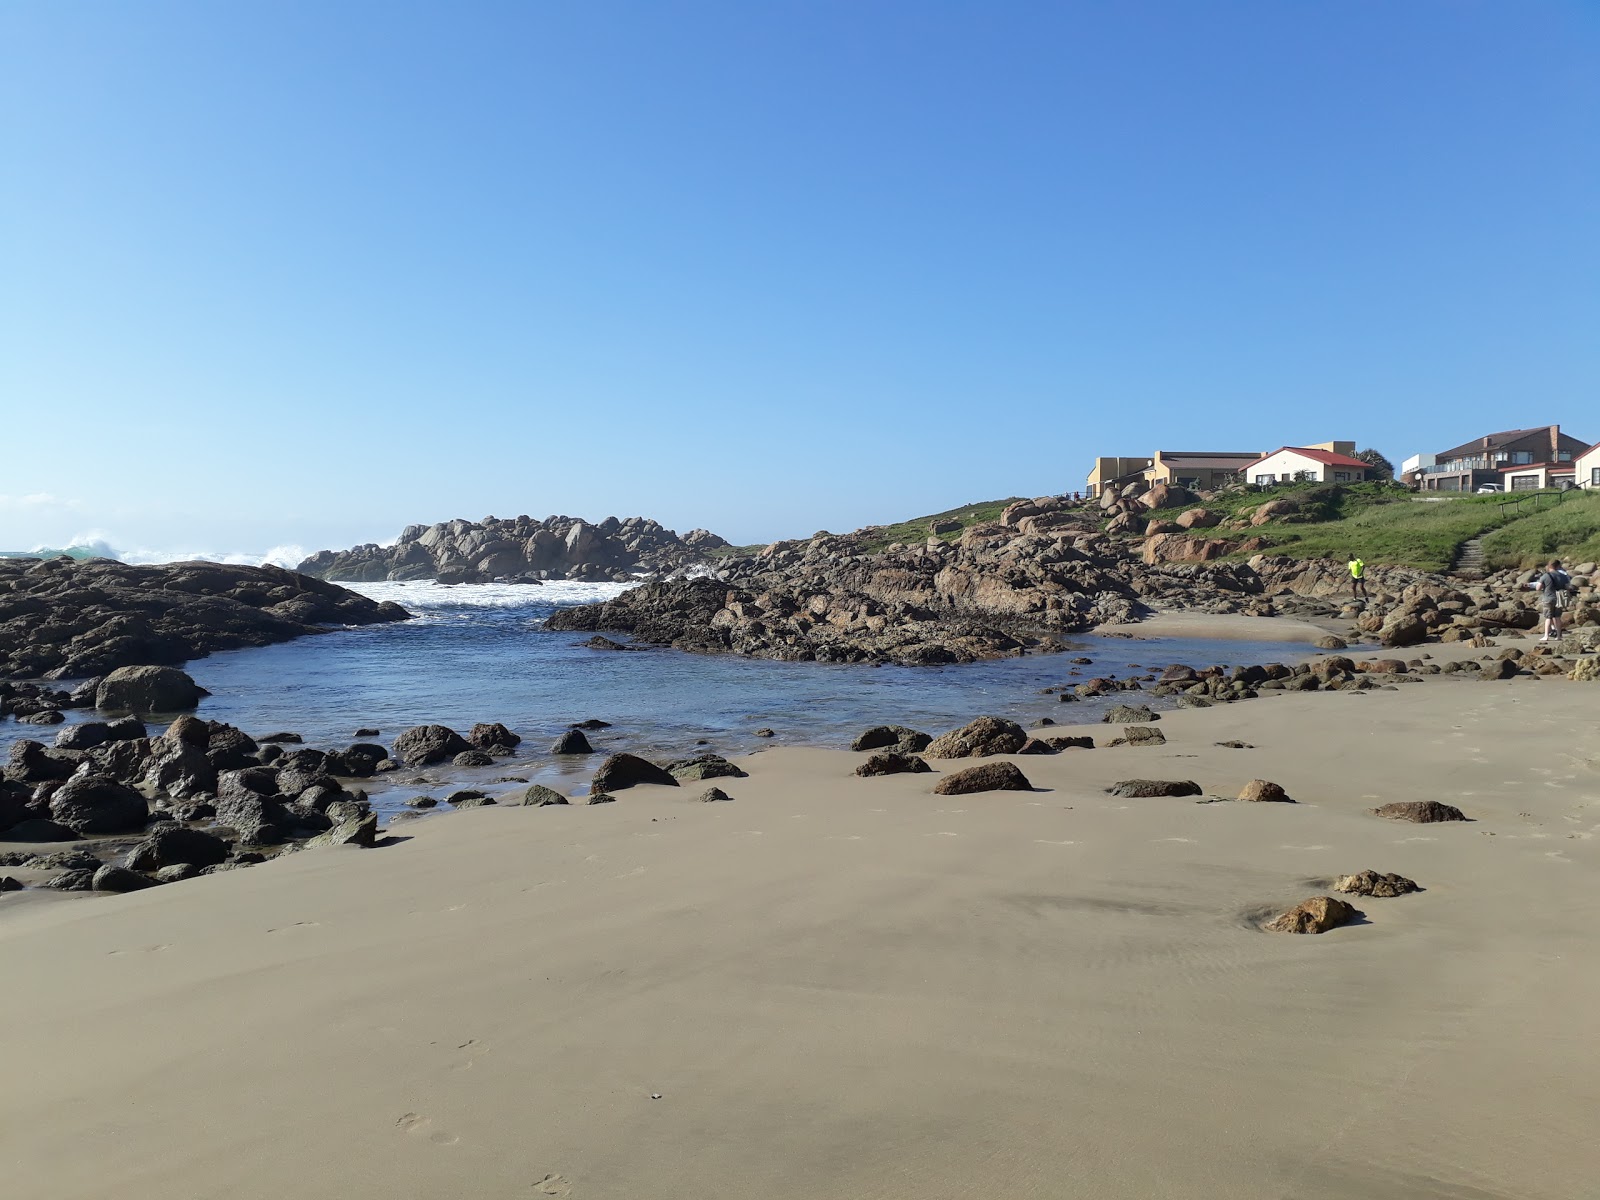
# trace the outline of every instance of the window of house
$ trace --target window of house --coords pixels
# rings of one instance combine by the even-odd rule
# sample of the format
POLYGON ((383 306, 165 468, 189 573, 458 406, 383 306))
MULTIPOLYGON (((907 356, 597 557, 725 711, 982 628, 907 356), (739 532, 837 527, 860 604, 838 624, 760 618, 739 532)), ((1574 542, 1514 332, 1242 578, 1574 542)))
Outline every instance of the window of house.
POLYGON ((1259 474, 1254 477, 1254 483, 1258 485, 1271 485, 1276 483, 1276 476, 1272 474, 1259 474))
POLYGON ((1556 457, 1556 461, 1564 462, 1572 460, 1572 453, 1569 451, 1558 451, 1556 457))
POLYGON ((1534 454, 1530 451, 1518 451, 1513 453, 1512 460, 1513 465, 1524 465, 1534 463, 1534 454))
POLYGON ((1600 487, 1600 467, 1595 467, 1591 469, 1590 486, 1600 487))
POLYGON ((1451 476, 1439 479, 1437 489, 1443 491, 1457 491, 1461 490, 1461 480, 1459 476, 1451 476))
POLYGON ((1335 472, 1333 478, 1335 482, 1350 482, 1351 476, 1349 472, 1335 472))

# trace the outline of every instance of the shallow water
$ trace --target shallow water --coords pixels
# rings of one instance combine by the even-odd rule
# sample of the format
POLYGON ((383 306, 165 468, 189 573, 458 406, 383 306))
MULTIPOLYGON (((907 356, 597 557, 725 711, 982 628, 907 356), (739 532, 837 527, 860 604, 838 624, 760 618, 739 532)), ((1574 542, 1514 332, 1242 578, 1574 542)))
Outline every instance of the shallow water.
MULTIPOLYGON (((189 663, 187 670, 211 693, 199 713, 258 734, 289 729, 313 746, 346 746, 359 726, 382 729, 381 743, 408 726, 437 722, 465 732, 476 721, 501 721, 526 739, 516 756, 479 770, 429 767, 425 781, 406 771, 371 781, 374 803, 383 810, 422 790, 440 796, 452 786, 485 785, 507 774, 577 791, 598 758, 552 760, 547 748, 569 724, 592 717, 612 724, 589 737, 598 751, 629 750, 653 756, 680 755, 707 748, 732 756, 778 743, 842 747, 869 724, 898 723, 938 733, 985 714, 1032 722, 1049 715, 1062 723, 1092 721, 1114 699, 1067 705, 1039 690, 1099 675, 1127 676, 1180 661, 1195 666, 1281 661, 1296 651, 1282 643, 1081 636, 1078 651, 937 668, 777 662, 653 649, 637 652, 596 651, 580 646, 591 635, 548 631, 542 622, 557 607, 614 597, 625 585, 561 583, 542 586, 367 583, 354 588, 374 598, 396 600, 418 616, 411 622, 340 630, 270 647, 225 652, 189 663), (777 731, 775 740, 754 735, 763 726, 777 731), (1071 665, 1073 656, 1090 657, 1093 665, 1071 665)), ((0 724, 0 747, 18 737, 53 738, 54 729, 0 724)))

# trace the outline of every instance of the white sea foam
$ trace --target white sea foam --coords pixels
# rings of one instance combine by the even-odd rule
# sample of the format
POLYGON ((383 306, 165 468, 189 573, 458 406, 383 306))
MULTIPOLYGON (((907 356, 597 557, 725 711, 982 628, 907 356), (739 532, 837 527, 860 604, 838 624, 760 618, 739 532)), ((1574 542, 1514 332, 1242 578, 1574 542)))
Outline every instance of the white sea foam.
POLYGON ((601 602, 615 597, 635 585, 631 583, 593 583, 557 580, 538 585, 518 584, 468 584, 448 585, 425 579, 425 581, 343 583, 350 589, 375 600, 395 602, 416 613, 442 609, 481 608, 516 608, 534 604, 576 604, 601 602))
POLYGON ((47 550, 75 552, 87 557, 108 558, 135 565, 147 565, 189 561, 204 561, 232 565, 273 565, 293 569, 308 556, 303 547, 291 544, 274 546, 263 553, 225 552, 189 548, 171 549, 153 549, 142 546, 119 551, 100 530, 75 535, 65 547, 33 547, 33 553, 47 550))

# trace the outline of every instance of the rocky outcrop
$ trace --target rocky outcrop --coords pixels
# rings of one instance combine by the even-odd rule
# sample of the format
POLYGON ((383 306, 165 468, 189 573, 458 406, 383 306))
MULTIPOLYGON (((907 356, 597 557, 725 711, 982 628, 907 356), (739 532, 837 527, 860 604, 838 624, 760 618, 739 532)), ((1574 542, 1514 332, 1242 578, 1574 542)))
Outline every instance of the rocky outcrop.
POLYGON ((1017 723, 1001 718, 985 716, 976 719, 965 726, 937 738, 926 745, 927 757, 938 758, 983 757, 1019 752, 1028 740, 1025 732, 1017 723))
POLYGON ((524 515, 510 519, 487 517, 478 522, 461 519, 407 527, 392 546, 365 544, 345 551, 321 551, 298 565, 301 572, 332 581, 356 582, 432 579, 447 583, 536 582, 550 578, 595 581, 628 580, 640 574, 660 574, 704 560, 708 552, 728 545, 725 540, 702 529, 680 536, 651 519, 610 517, 596 524, 568 516, 552 516, 540 521, 524 515))
POLYGON ((223 650, 276 643, 346 625, 360 625, 405 619, 410 615, 393 603, 379 603, 329 583, 275 567, 231 566, 197 562, 138 567, 106 559, 0 559, 0 678, 78 678, 101 676, 126 666, 168 666, 223 650))
POLYGON ((100 681, 96 693, 96 707, 103 711, 125 711, 139 714, 166 713, 195 708, 207 693, 186 673, 172 666, 119 666, 100 681))
POLYGON ((1379 898, 1392 898, 1422 890, 1414 881, 1395 873, 1382 873, 1367 869, 1352 875, 1338 877, 1333 886, 1335 891, 1379 898))
POLYGON ((897 751, 883 751, 871 755, 868 759, 856 767, 854 774, 863 777, 872 777, 903 773, 928 773, 932 768, 920 757, 916 754, 897 751))

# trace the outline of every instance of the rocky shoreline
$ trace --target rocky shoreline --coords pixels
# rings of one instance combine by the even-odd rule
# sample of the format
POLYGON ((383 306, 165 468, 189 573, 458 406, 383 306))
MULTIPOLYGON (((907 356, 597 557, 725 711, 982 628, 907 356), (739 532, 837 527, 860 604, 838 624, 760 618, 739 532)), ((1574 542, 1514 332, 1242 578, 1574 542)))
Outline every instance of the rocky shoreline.
POLYGON ((650 519, 609 517, 596 524, 565 515, 536 520, 525 515, 510 519, 487 517, 479 522, 458 519, 434 524, 408 526, 393 545, 364 544, 344 551, 322 551, 299 563, 298 571, 330 581, 365 582, 433 579, 443 583, 540 582, 552 578, 588 582, 629 581, 642 574, 662 574, 705 561, 708 552, 727 546, 725 539, 700 528, 681 536, 650 519))
POLYGON ((229 566, 202 561, 138 567, 108 559, 0 559, 0 679, 79 679, 98 676, 124 666, 176 664, 224 650, 272 644, 345 626, 407 620, 411 615, 397 604, 374 601, 336 585, 277 567, 229 566))

